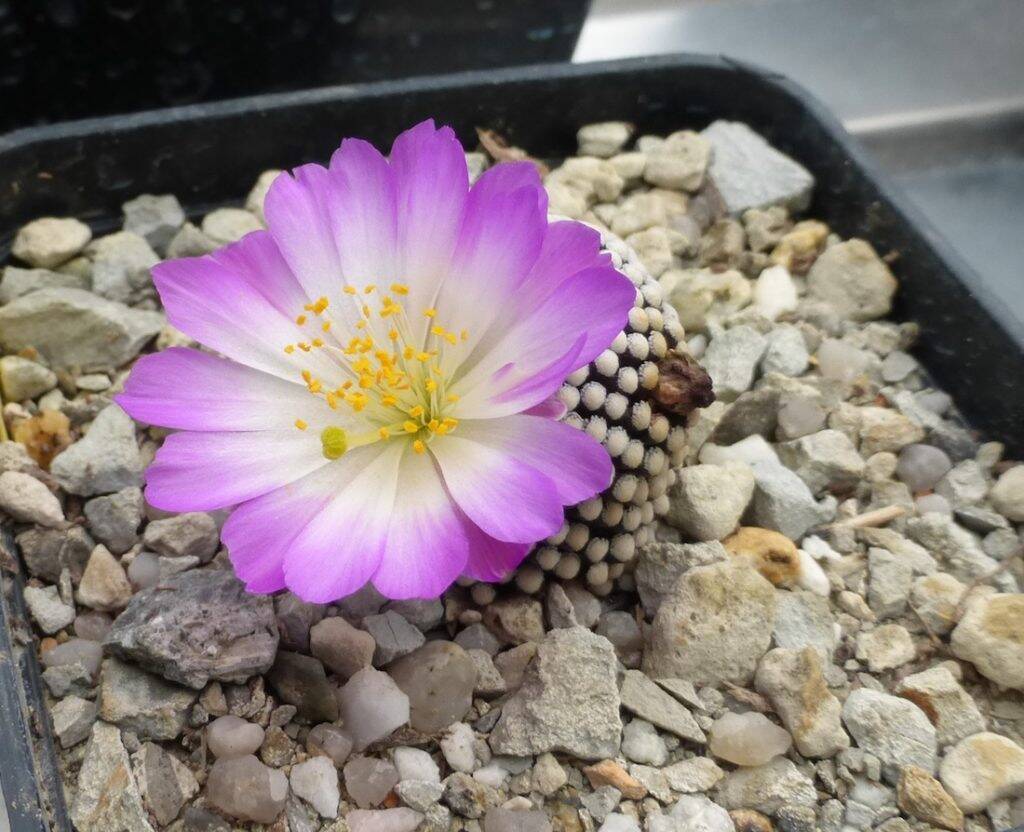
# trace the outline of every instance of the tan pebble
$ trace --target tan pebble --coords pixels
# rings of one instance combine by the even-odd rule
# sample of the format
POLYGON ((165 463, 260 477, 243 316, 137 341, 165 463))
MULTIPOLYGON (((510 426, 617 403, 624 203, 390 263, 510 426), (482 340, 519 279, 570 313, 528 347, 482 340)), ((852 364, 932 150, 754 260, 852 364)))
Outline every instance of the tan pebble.
POLYGON ((598 788, 605 785, 611 786, 619 790, 623 798, 631 800, 639 800, 647 795, 647 788, 641 783, 630 775, 623 767, 613 760, 606 759, 584 768, 583 772, 593 788, 598 788))
POLYGON ((722 542, 725 547, 731 554, 748 559, 757 571, 774 585, 780 587, 789 587, 796 583, 800 575, 800 558, 796 545, 784 535, 776 531, 757 527, 741 527, 722 542))

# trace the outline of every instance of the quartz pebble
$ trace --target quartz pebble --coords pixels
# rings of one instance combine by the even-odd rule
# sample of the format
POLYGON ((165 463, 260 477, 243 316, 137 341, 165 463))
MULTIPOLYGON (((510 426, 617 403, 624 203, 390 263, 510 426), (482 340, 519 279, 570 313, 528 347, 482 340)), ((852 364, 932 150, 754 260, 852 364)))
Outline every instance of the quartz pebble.
POLYGON ((42 588, 29 586, 24 589, 23 596, 26 604, 33 619, 42 632, 52 635, 74 622, 75 618, 75 608, 64 604, 60 598, 57 588, 51 586, 42 588))
POLYGON ((910 635, 905 628, 897 624, 887 624, 862 633, 858 636, 856 652, 858 660, 866 662, 872 673, 878 673, 898 667, 913 660, 916 655, 916 648, 910 635))
POLYGON ((866 688, 860 688, 850 694, 843 705, 842 719, 859 747, 874 755, 881 761, 883 773, 889 781, 894 781, 900 767, 913 764, 932 774, 936 768, 936 730, 922 710, 907 700, 866 688))
POLYGON ((386 673, 370 668, 364 668, 353 675, 338 693, 340 716, 353 741, 353 748, 358 751, 390 734, 397 728, 407 723, 410 716, 410 705, 409 698, 386 673))
POLYGON ((942 762, 939 778, 944 788, 953 798, 962 811, 969 814, 983 810, 995 801, 1005 797, 1020 796, 1024 789, 1024 748, 1007 738, 994 733, 982 732, 965 738, 948 752, 942 762))
POLYGON ((262 745, 264 738, 264 731, 260 726, 246 721, 234 715, 224 715, 213 721, 206 729, 206 739, 209 750, 217 758, 229 759, 254 754, 262 745))
POLYGON ((729 712, 716 720, 709 731, 709 749, 715 756, 737 765, 746 766, 762 765, 778 755, 785 754, 793 742, 788 732, 773 723, 762 714, 756 712, 736 713, 729 712))
MULTIPOLYGON (((392 789, 399 781, 399 773, 395 766, 386 761, 363 756, 351 758, 344 766, 344 775, 346 790, 360 808, 370 808, 380 805, 392 789)), ((332 775, 336 777, 332 766, 332 775)))
POLYGON ((997 481, 992 487, 988 496, 994 508, 1008 519, 1016 523, 1024 523, 1024 465, 1016 465, 1003 472, 997 481))
POLYGON ((389 675, 410 700, 410 724, 414 729, 428 733, 434 733, 463 718, 472 705, 472 696, 477 676, 476 667, 465 650, 454 642, 434 640, 394 661, 389 668, 389 675))
POLYGON ((353 741, 344 730, 328 723, 322 723, 311 728, 307 741, 307 751, 311 754, 322 754, 331 759, 336 767, 340 767, 348 757, 353 747, 353 741))
POLYGON ((398 658, 412 652, 423 644, 425 640, 423 634, 396 612, 390 610, 377 615, 366 616, 363 620, 363 627, 374 640, 375 648, 373 664, 378 667, 387 665, 398 658))
POLYGON ((288 779, 284 773, 267 767, 253 755, 228 759, 218 759, 210 769, 206 786, 206 797, 210 805, 232 818, 266 824, 273 823, 284 808, 288 792, 288 779))
POLYGON ((12 244, 11 253, 17 258, 35 267, 49 269, 63 264, 84 249, 91 238, 91 231, 88 226, 76 219, 47 217, 32 221, 19 229, 12 244))
POLYGON ((322 818, 331 819, 338 816, 340 792, 337 772, 332 762, 326 757, 316 756, 292 767, 290 778, 291 789, 299 797, 311 805, 322 818))
POLYGON ((954 655, 972 663, 984 676, 1005 687, 1024 689, 1024 641, 1020 638, 1024 630, 1024 594, 993 594, 970 601, 964 614, 951 636, 951 648, 954 655))

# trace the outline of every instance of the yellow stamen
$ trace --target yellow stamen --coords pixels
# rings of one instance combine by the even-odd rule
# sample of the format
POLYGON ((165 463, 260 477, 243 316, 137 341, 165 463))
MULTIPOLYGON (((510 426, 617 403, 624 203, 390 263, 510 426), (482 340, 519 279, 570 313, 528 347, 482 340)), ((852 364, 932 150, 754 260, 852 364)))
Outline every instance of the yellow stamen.
POLYGON ((357 291, 354 287, 347 285, 343 287, 343 293, 350 295, 356 295, 357 291))
POLYGON ((425 443, 421 440, 416 439, 413 443, 413 447, 414 451, 418 454, 422 454, 426 452, 426 447, 425 443))
POLYGON ((296 419, 294 423, 295 427, 303 431, 307 429, 308 423, 301 419, 296 419))
POLYGON ((435 318, 437 314, 437 310, 433 308, 429 308, 424 310, 423 315, 428 318, 431 319, 435 318))
POLYGON ((398 283, 392 283, 390 288, 392 292, 401 296, 405 296, 409 294, 409 289, 406 285, 398 283))
POLYGON ((297 324, 301 326, 305 324, 307 320, 306 315, 300 314, 295 319, 297 324))
POLYGON ((418 432, 419 426, 415 422, 411 421, 405 421, 403 424, 403 428, 406 432, 411 434, 418 432))
POLYGON ((293 344, 289 344, 284 347, 284 352, 287 354, 291 354, 293 353, 295 349, 295 345, 293 344))

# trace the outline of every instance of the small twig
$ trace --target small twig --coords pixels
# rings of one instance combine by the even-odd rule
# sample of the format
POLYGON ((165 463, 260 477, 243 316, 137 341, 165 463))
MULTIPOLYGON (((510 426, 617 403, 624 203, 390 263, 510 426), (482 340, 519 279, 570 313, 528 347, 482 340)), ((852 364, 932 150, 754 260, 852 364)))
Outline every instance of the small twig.
POLYGON ((543 178, 549 171, 549 167, 536 158, 529 156, 525 150, 510 145, 506 139, 495 131, 478 127, 476 130, 480 143, 489 156, 496 162, 517 161, 531 161, 537 168, 539 173, 543 178))
POLYGON ((853 529, 884 526, 893 520, 907 513, 908 509, 904 506, 892 505, 860 514, 834 523, 825 527, 825 530, 853 529))
POLYGON ((740 702, 750 706, 760 713, 767 713, 773 710, 765 697, 755 692, 726 681, 725 687, 729 694, 735 699, 740 702))

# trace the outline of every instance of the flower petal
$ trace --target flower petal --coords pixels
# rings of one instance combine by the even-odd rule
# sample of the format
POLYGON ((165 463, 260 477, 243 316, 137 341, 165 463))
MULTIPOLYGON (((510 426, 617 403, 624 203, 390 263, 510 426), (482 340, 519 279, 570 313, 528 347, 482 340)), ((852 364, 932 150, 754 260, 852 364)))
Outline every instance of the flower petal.
POLYGON ((460 508, 487 534, 506 542, 532 543, 550 536, 561 527, 564 517, 556 486, 549 477, 534 467, 481 442, 455 435, 447 435, 433 442, 430 447, 439 464, 449 491, 460 508))
MULTIPOLYGON (((171 324, 205 345, 236 361, 286 379, 298 379, 300 369, 295 359, 284 353, 284 345, 308 338, 294 319, 308 299, 267 232, 257 231, 209 256, 166 261, 152 268, 153 278, 171 324)), ((303 355, 304 365, 319 375, 330 371, 331 365, 326 357, 315 352, 303 355)))
POLYGON ((137 421, 170 428, 203 431, 251 431, 281 429, 293 429, 294 420, 301 417, 316 432, 329 424, 342 424, 348 414, 331 411, 323 400, 310 394, 305 386, 287 381, 229 360, 191 349, 174 347, 160 352, 143 356, 134 365, 122 393, 114 398, 137 421))
POLYGON ((469 549, 464 518, 453 502, 430 454, 417 454, 407 445, 399 470, 397 491, 384 555, 371 580, 381 594, 393 599, 438 597, 463 572, 469 555, 469 549))
POLYGON ((588 499, 608 487, 615 471, 610 456, 604 447, 585 432, 566 424, 537 416, 517 415, 501 419, 459 422, 458 435, 492 448, 504 455, 524 462, 549 477, 555 486, 558 498, 565 505, 572 505, 588 499))
POLYGON ((465 517, 465 530, 468 536, 469 556, 464 572, 466 576, 479 581, 495 582, 503 580, 522 562, 534 546, 530 543, 510 543, 498 540, 488 535, 469 519, 465 517))
POLYGON ((222 528, 221 537, 227 549, 236 573, 250 592, 273 592, 285 588, 283 561, 288 548, 301 531, 324 507, 334 494, 339 478, 339 469, 332 465, 325 465, 314 473, 302 479, 238 506, 230 515, 222 528))
POLYGON ((319 439, 315 433, 299 431, 293 427, 287 430, 236 432, 181 432, 167 437, 146 473, 147 499, 155 507, 170 511, 191 511, 224 508, 256 497, 306 476, 326 464, 319 439))
POLYGON ((409 290, 405 305, 410 314, 414 343, 422 343, 429 322, 420 312, 435 305, 440 285, 448 273, 457 242, 468 192, 468 173, 464 150, 450 127, 435 128, 433 120, 427 120, 404 132, 395 141, 389 156, 395 182, 398 221, 396 263, 397 280, 407 285, 409 290))
POLYGON ((540 208, 539 186, 521 187, 512 191, 499 191, 483 177, 470 190, 450 273, 441 286, 437 304, 439 325, 456 332, 467 330, 468 338, 459 348, 468 355, 478 341, 485 337, 490 327, 506 313, 518 287, 528 275, 540 251, 547 220, 540 208))
POLYGON ((574 364, 566 369, 565 375, 591 361, 610 344, 627 323, 629 310, 634 303, 636 291, 628 279, 611 266, 585 269, 566 280, 534 311, 516 324, 452 386, 452 391, 461 397, 457 414, 462 418, 490 418, 518 411, 509 409, 509 403, 524 396, 510 394, 513 380, 525 390, 524 379, 536 378, 535 388, 547 391, 518 410, 532 406, 556 390, 558 385, 550 386, 552 372, 557 364, 551 357, 568 355, 579 345, 574 364), (503 374, 500 383, 495 384, 495 373, 503 374), (503 371, 511 363, 512 371, 503 371))
POLYGON ((355 448, 327 467, 338 469, 338 480, 328 502, 301 530, 285 554, 284 569, 287 586, 302 599, 312 603, 326 603, 346 596, 361 588, 377 570, 384 553, 398 480, 399 465, 405 443, 392 441, 355 448))
POLYGON ((517 309, 528 311, 536 308, 568 278, 585 269, 610 265, 610 255, 601 251, 601 240, 599 231, 581 222, 571 221, 557 221, 550 223, 547 227, 539 256, 531 271, 517 293, 517 309))

